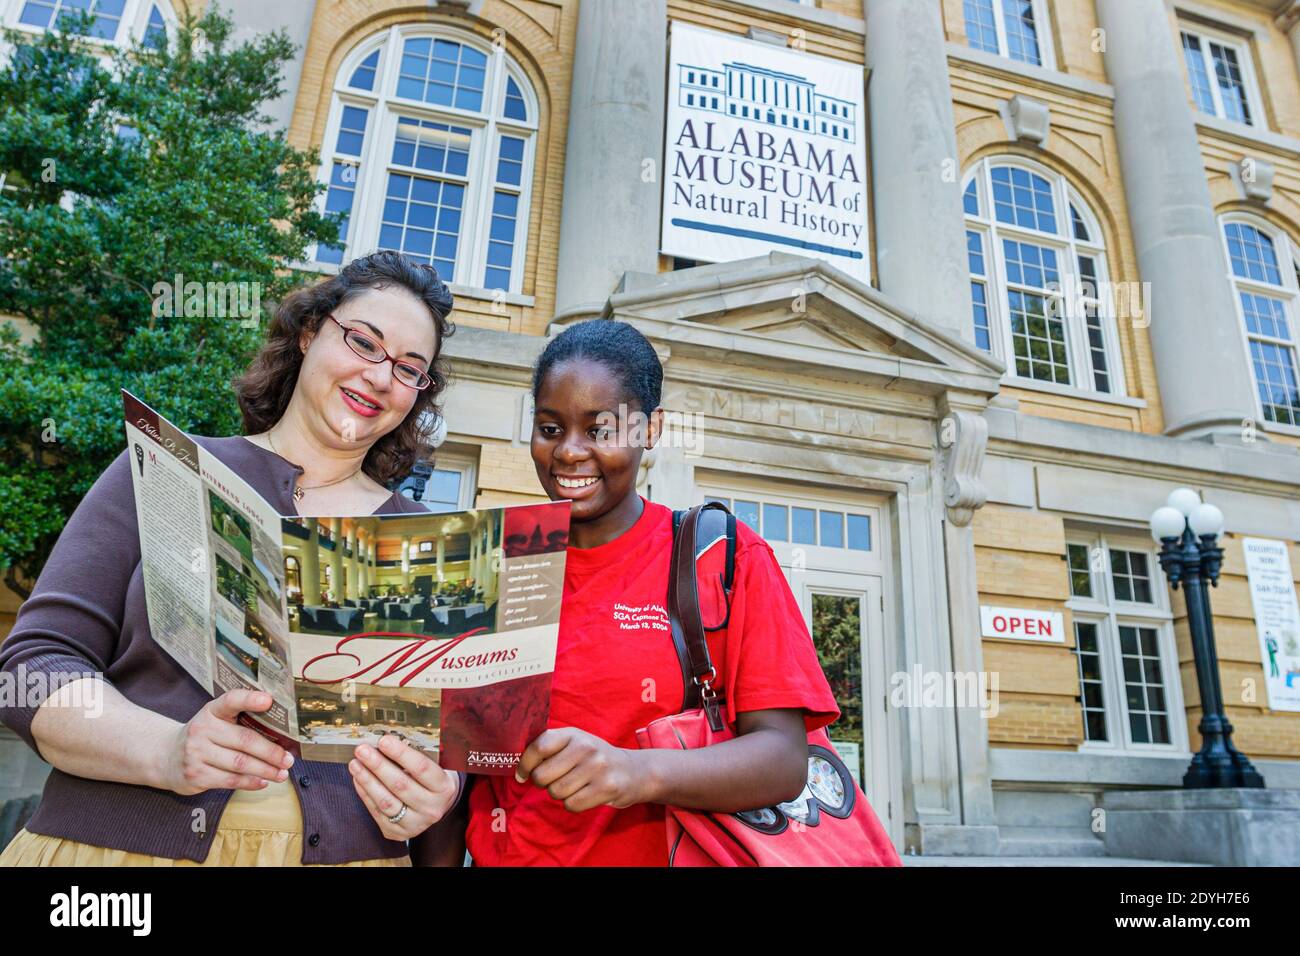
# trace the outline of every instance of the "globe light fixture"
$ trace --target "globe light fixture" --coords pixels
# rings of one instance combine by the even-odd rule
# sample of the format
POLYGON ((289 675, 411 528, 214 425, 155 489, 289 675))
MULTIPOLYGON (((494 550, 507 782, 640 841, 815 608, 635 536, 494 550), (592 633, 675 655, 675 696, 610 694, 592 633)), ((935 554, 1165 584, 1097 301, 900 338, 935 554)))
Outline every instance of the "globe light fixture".
POLYGON ((1166 538, 1181 538, 1186 524, 1186 519, 1183 513, 1175 508, 1167 505, 1159 508, 1153 513, 1150 519, 1150 525, 1153 537, 1157 543, 1161 542, 1166 538))
POLYGON ((1224 515, 1218 507, 1203 502, 1195 491, 1181 487, 1169 494, 1166 505, 1154 510, 1149 522, 1152 536, 1161 546, 1159 560, 1173 589, 1183 588, 1202 711, 1199 729, 1203 741, 1183 778, 1184 788, 1264 788, 1264 780, 1245 755, 1237 750, 1232 741, 1232 725, 1225 716, 1213 627, 1213 617, 1207 585, 1217 586, 1224 551, 1217 546, 1217 537, 1224 529, 1224 515))
POLYGON ((1194 490, 1187 488, 1180 488, 1170 493, 1167 499, 1167 505, 1178 510, 1185 516, 1190 515, 1194 509, 1202 504, 1200 497, 1194 490))

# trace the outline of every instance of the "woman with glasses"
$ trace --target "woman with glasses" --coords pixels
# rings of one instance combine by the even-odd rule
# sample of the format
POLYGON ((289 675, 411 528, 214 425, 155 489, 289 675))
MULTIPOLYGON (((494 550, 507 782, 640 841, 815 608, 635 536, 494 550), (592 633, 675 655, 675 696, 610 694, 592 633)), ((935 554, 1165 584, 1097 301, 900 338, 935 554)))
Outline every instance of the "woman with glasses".
MULTIPOLYGON (((35 814, 0 856, 4 865, 205 865, 408 864, 424 852, 421 836, 458 801, 465 782, 389 734, 376 747, 360 745, 349 765, 300 760, 239 722, 239 714, 268 711, 273 699, 263 692, 231 691, 213 700, 152 638, 146 610, 130 462, 125 450, 100 477, 70 518, 0 653, 4 679, 51 689, 48 694, 5 701, 0 718, 53 766, 35 814)), ((433 453, 427 435, 447 380, 440 358, 453 299, 434 269, 390 251, 352 261, 340 274, 286 296, 276 311, 266 343, 234 387, 247 435, 196 439, 286 515, 367 515, 426 511, 388 487, 433 453)))

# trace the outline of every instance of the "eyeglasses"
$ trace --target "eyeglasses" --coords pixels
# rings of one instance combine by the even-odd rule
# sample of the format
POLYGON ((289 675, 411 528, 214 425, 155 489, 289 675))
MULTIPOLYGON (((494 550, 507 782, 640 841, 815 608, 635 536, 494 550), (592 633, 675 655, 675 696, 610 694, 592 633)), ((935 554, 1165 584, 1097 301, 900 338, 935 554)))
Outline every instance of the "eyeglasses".
POLYGON ((432 378, 422 369, 412 364, 400 361, 391 355, 375 340, 359 330, 342 324, 330 313, 327 317, 340 327, 344 334, 344 340, 351 350, 360 357, 372 363, 392 362, 395 378, 403 384, 416 390, 425 390, 432 382, 432 378))

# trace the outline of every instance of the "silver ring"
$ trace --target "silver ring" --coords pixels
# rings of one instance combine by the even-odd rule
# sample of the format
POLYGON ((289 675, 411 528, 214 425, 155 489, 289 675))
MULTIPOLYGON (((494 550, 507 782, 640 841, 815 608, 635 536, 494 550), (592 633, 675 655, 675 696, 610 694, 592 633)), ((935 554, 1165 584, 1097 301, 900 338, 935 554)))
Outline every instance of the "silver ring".
POLYGON ((405 804, 402 804, 401 809, 394 815, 387 818, 390 823, 396 824, 400 822, 407 812, 408 808, 405 804))

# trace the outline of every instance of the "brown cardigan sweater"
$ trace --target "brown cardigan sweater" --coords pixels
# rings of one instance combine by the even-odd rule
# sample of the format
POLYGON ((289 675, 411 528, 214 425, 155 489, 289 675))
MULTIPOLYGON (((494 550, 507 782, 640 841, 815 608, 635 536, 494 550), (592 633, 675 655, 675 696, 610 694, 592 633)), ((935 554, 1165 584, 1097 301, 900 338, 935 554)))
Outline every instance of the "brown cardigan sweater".
MULTIPOLYGON (((99 675, 134 703, 184 723, 212 698, 152 638, 147 615, 138 530, 128 452, 124 450, 97 480, 69 520, 0 652, 0 669, 11 679, 21 675, 24 687, 34 672, 99 675)), ((214 832, 232 791, 213 789, 189 797, 144 786, 93 780, 55 770, 49 775, 39 806, 27 826, 28 831, 126 851, 201 862, 208 854, 207 832, 214 832), (202 834, 192 830, 193 810, 204 809, 208 825, 202 834)), ((337 863, 405 855, 409 845, 384 838, 355 792, 346 764, 297 760, 289 775, 300 802, 303 821, 303 863, 337 863)), ((239 436, 194 439, 252 485, 280 514, 297 514, 290 488, 303 469, 239 436)), ((39 752, 29 726, 41 701, 24 701, 28 706, 0 706, 0 719, 39 752)), ((375 514, 423 512, 429 509, 396 493, 375 514)), ((409 853, 420 863, 423 837, 410 842, 409 853)))

